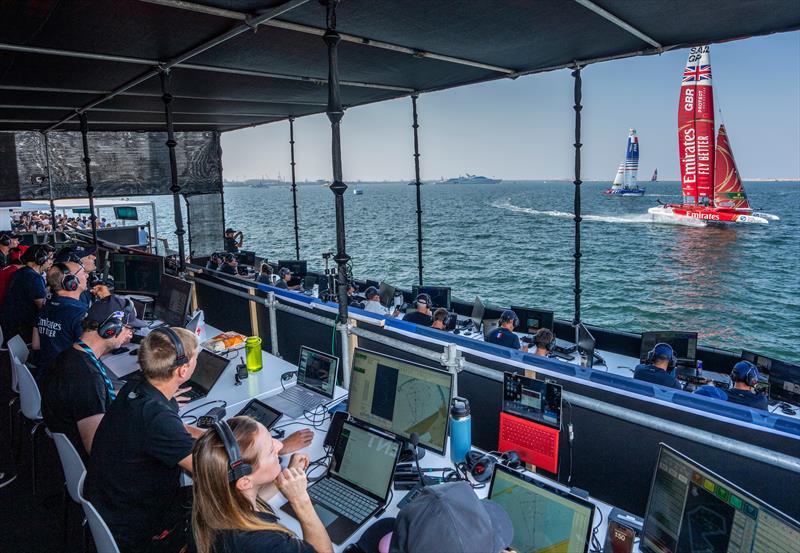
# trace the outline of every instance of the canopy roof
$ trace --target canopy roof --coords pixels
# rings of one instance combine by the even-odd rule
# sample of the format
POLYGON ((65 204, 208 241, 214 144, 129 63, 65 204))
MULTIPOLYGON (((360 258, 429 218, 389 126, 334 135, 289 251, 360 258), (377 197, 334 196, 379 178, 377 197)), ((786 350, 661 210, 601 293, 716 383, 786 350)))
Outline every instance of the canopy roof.
MULTIPOLYGON (((88 107, 90 130, 164 130, 164 119, 158 67, 171 67, 176 130, 230 130, 324 111, 326 102, 327 52, 321 36, 325 27, 325 7, 317 0, 72 0, 19 0, 0 3, 0 130, 78 130, 77 111, 88 107)), ((534 0, 342 0, 337 9, 337 30, 344 36, 338 52, 343 104, 347 107, 428 91, 549 70, 610 59, 661 52, 676 47, 800 29, 800 3, 796 0, 534 0)))

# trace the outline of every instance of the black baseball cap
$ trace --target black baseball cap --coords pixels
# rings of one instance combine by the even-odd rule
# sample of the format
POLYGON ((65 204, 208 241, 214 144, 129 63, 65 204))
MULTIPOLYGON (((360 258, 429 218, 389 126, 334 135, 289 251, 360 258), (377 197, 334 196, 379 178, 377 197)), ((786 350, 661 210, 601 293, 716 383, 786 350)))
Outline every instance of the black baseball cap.
POLYGON ((54 260, 56 263, 73 262, 80 263, 81 259, 90 255, 95 255, 97 250, 96 246, 70 246, 61 249, 56 255, 54 260))
POLYGON ((86 316, 87 320, 100 324, 107 320, 114 312, 123 312, 123 324, 134 328, 142 328, 148 325, 136 317, 136 311, 131 301, 121 296, 113 294, 93 303, 86 316))

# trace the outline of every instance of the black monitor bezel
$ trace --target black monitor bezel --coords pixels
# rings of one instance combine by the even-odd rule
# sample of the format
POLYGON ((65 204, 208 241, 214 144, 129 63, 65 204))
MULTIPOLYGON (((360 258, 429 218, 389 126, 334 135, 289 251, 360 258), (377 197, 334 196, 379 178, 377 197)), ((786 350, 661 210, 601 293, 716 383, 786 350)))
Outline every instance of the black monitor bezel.
POLYGON ((798 365, 748 350, 743 349, 741 356, 742 360, 751 362, 758 368, 759 374, 766 375, 768 383, 769 399, 794 403, 800 402, 800 393, 788 391, 783 388, 783 383, 787 381, 785 377, 785 373, 793 369, 798 372, 798 378, 795 380, 789 379, 789 382, 800 384, 800 368, 798 365), (770 367, 767 371, 758 365, 759 358, 769 359, 770 363, 770 367), (751 361, 747 357, 748 354, 753 355, 755 360, 751 361), (774 369, 777 364, 777 373, 774 369))
POLYGON ((171 275, 164 273, 162 273, 160 281, 159 293, 153 305, 153 317, 164 321, 172 326, 177 326, 184 327, 186 323, 186 319, 189 313, 194 284, 193 282, 171 275), (166 311, 170 310, 159 303, 162 298, 162 293, 169 287, 164 283, 171 280, 187 284, 188 288, 187 301, 183 315, 183 319, 180 324, 174 325, 161 317, 159 312, 161 308, 166 311))
MULTIPOLYGON (((640 341, 640 362, 645 362, 650 349, 658 343, 669 343, 669 341, 661 340, 656 340, 651 348, 645 349, 645 335, 673 334, 680 335, 689 335, 694 337, 695 343, 695 354, 694 358, 684 357, 679 357, 676 352, 675 358, 677 362, 695 362, 697 359, 697 350, 699 346, 699 337, 697 332, 669 330, 664 330, 662 331, 648 331, 642 332, 642 337, 640 341)), ((670 344, 671 347, 675 348, 670 344)))
POLYGON ((330 395, 317 389, 302 384, 303 387, 332 400, 335 396, 336 387, 338 382, 338 372, 340 363, 340 359, 339 357, 310 347, 305 345, 301 345, 298 357, 297 370, 298 368, 297 381, 300 386, 299 373, 300 363, 303 357, 303 351, 308 351, 312 353, 335 361, 333 375, 333 381, 334 385, 331 390, 330 395))
POLYGON ((256 252, 247 250, 240 250, 235 254, 237 259, 238 264, 243 265, 255 267, 256 261, 256 252))
POLYGON ((523 319, 527 319, 519 313, 531 313, 546 314, 549 318, 550 323, 549 327, 539 327, 542 328, 548 328, 551 332, 554 331, 554 311, 550 310, 517 306, 512 306, 511 309, 516 314, 520 324, 519 326, 515 327, 514 331, 516 332, 528 334, 534 334, 527 331, 527 327, 523 327, 521 324, 523 319))
POLYGON ((594 520, 597 507, 593 502, 575 495, 525 473, 507 468, 497 462, 491 480, 487 497, 491 501, 492 492, 494 488, 497 472, 504 472, 508 475, 522 480, 528 483, 583 507, 589 507, 591 510, 591 515, 587 530, 585 542, 585 547, 582 553, 588 553, 591 547, 591 543, 592 531, 595 525, 594 520))
POLYGON ((579 353, 587 358, 588 366, 592 368, 594 360, 594 352, 596 348, 596 340, 592 334, 582 322, 578 323, 576 339, 576 348, 579 353), (588 350, 581 347, 581 331, 584 331, 592 341, 592 347, 588 350))
POLYGON ((476 327, 479 327, 482 322, 484 316, 486 311, 486 305, 480 297, 476 296, 473 302, 473 306, 472 311, 470 317, 476 327), (480 318, 475 318, 476 310, 479 305, 481 306, 480 312, 481 314, 480 318))
POLYGON ((665 443, 660 441, 658 454, 652 475, 641 535, 639 546, 642 553, 646 553, 652 549, 645 549, 644 536, 645 538, 650 513, 654 487, 659 468, 661 456, 665 450, 666 450, 692 465, 707 473, 723 482, 732 489, 736 490, 737 494, 748 498, 759 505, 759 508, 766 507, 772 516, 781 520, 788 524, 796 526, 800 532, 800 522, 794 519, 763 500, 762 500, 721 476, 715 472, 665 443))
MULTIPOLYGON (((165 260, 163 256, 155 255, 144 253, 134 253, 111 252, 108 259, 109 267, 109 272, 113 277, 114 273, 114 263, 117 258, 125 256, 125 258, 136 257, 151 259, 156 259, 160 267, 159 275, 165 274, 165 260)), ((119 280, 115 278, 115 292, 120 293, 139 294, 156 297, 158 294, 158 290, 152 291, 133 290, 127 287, 128 280, 126 273, 125 283, 125 287, 119 287, 119 280)))
POLYGON ((447 305, 435 305, 429 306, 431 309, 443 307, 449 311, 451 309, 452 293, 451 287, 441 286, 433 286, 425 285, 421 286, 417 285, 412 285, 412 295, 416 298, 421 293, 429 294, 433 303, 434 295, 438 296, 441 294, 432 294, 424 290, 427 289, 436 289, 440 291, 446 291, 447 297, 447 305))
MULTIPOLYGON (((435 368, 411 361, 372 350, 356 347, 354 351, 350 366, 352 371, 355 361, 355 356, 359 351, 380 356, 428 370, 448 375, 450 382, 450 390, 448 404, 452 403, 454 383, 454 375, 450 372, 439 368, 435 368)), ((352 418, 363 424, 377 429, 382 432, 390 433, 403 442, 408 442, 409 439, 390 429, 386 429, 371 423, 354 415, 350 410, 350 405, 348 401, 348 412, 352 418)), ((447 445, 449 434, 449 415, 446 418, 443 449, 437 449, 421 442, 420 441, 419 446, 432 452, 444 456, 447 450, 447 445)), ((353 379, 351 375, 350 384, 352 386, 353 379)), ((350 389, 348 389, 348 398, 350 394, 350 389)))
MULTIPOLYGON (((381 281, 378 288, 379 288, 380 302, 383 306, 388 308, 394 303, 394 298, 397 288, 387 282, 381 281), (391 297, 388 301, 384 299, 384 287, 387 292, 391 291, 391 297)), ((388 292, 386 295, 388 296, 388 292)))

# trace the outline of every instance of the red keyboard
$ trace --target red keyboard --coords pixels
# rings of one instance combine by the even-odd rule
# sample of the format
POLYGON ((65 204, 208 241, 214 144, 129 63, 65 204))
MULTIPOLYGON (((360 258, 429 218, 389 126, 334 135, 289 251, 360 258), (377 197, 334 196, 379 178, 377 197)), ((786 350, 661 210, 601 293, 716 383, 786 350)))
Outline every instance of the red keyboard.
POLYGON ((524 462, 535 465, 553 473, 557 473, 559 430, 501 412, 500 418, 499 451, 516 451, 524 462))

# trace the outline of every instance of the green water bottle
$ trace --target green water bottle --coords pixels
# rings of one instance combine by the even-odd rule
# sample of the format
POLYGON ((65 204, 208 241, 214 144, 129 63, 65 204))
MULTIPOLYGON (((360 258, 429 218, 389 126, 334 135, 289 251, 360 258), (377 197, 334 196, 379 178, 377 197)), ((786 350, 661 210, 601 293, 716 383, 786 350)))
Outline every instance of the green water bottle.
POLYGON ((245 362, 249 372, 259 372, 262 368, 262 352, 261 347, 262 341, 260 337, 256 336, 251 336, 246 339, 245 346, 245 362))

